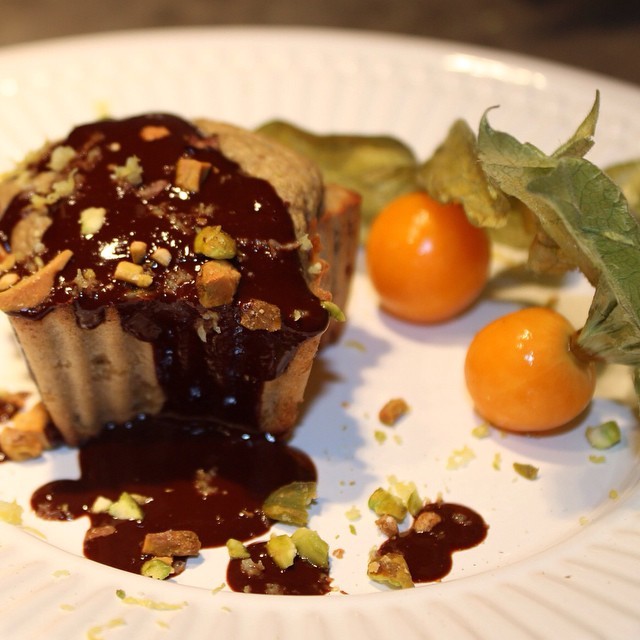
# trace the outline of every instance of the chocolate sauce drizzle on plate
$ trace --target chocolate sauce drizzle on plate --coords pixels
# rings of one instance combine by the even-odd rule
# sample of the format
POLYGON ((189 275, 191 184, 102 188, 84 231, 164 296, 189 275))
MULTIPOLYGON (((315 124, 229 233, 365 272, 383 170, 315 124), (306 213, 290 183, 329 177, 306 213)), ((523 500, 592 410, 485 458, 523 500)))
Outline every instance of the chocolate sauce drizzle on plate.
POLYGON ((108 425, 99 436, 85 443, 79 450, 80 479, 56 480, 41 487, 32 495, 31 506, 39 517, 51 520, 72 520, 85 516, 90 520, 90 529, 84 545, 85 556, 98 562, 138 574, 146 558, 140 551, 146 533, 174 530, 186 530, 196 532, 204 548, 224 546, 229 537, 245 541, 266 533, 272 525, 260 509, 265 499, 273 490, 294 481, 316 481, 316 471, 312 461, 303 452, 266 436, 224 429, 208 422, 189 421, 158 417, 147 417, 119 425, 108 425), (115 501, 123 491, 145 497, 143 520, 117 520, 104 513, 91 513, 90 509, 97 497, 104 497, 115 501), (94 536, 95 529, 112 525, 116 530, 109 535, 94 536))
POLYGON ((416 519, 424 512, 433 512, 441 519, 430 531, 417 532, 413 527, 390 538, 382 544, 379 550, 379 554, 397 553, 404 557, 414 583, 422 583, 442 580, 452 569, 452 556, 454 552, 477 546, 486 538, 488 527, 480 515, 468 507, 454 503, 436 502, 427 504, 416 515, 416 519))
POLYGON ((280 569, 268 553, 265 542, 255 542, 247 546, 251 561, 260 568, 254 572, 243 570, 242 560, 234 559, 229 562, 227 573, 227 583, 231 589, 238 592, 277 595, 325 595, 331 591, 331 581, 328 570, 317 567, 297 556, 292 566, 286 569, 280 569))

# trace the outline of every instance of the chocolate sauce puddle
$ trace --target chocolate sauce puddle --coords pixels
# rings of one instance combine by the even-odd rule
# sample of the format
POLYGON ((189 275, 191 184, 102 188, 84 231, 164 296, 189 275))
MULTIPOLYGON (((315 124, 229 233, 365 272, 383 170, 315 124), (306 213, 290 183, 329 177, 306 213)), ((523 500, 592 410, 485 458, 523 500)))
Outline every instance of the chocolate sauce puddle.
POLYGON ((414 583, 422 583, 442 580, 452 569, 452 554, 457 551, 471 548, 478 545, 486 538, 488 527, 480 515, 468 507, 453 503, 437 502, 426 504, 416 516, 416 521, 421 513, 430 512, 437 514, 441 520, 431 530, 419 532, 413 527, 390 538, 382 544, 379 550, 380 555, 395 553, 403 555, 414 583))
POLYGON ((316 471, 312 461, 302 452, 274 439, 256 434, 249 435, 205 422, 177 420, 165 416, 140 418, 129 423, 107 426, 99 436, 85 443, 79 450, 81 474, 78 480, 59 480, 46 484, 34 492, 30 503, 39 517, 52 520, 73 520, 87 515, 91 525, 82 550, 88 559, 138 574, 146 558, 140 551, 146 533, 172 530, 190 530, 197 534, 204 548, 223 546, 231 537, 245 541, 269 531, 271 524, 260 509, 266 496, 277 488, 294 481, 316 481, 316 471), (115 520, 110 515, 89 513, 94 500, 101 495, 115 501, 123 491, 147 498, 142 508, 145 517, 140 521, 115 520), (91 535, 105 526, 116 527, 111 535, 91 535))
POLYGON ((292 566, 285 570, 280 569, 268 553, 265 542, 256 542, 247 546, 254 567, 258 567, 253 571, 243 570, 243 561, 239 559, 234 559, 229 562, 227 573, 227 583, 232 590, 240 592, 276 595, 325 595, 331 591, 331 581, 328 570, 317 567, 297 556, 292 566))
MULTIPOLYGON (((32 495, 31 506, 40 518, 52 520, 73 520, 85 516, 90 523, 83 546, 84 555, 91 560, 132 573, 140 573, 143 563, 151 557, 141 552, 145 534, 171 530, 196 532, 203 548, 222 547, 230 537, 245 542, 269 532, 271 522, 260 508, 267 496, 277 488, 295 481, 311 482, 317 479, 315 465, 305 453, 271 437, 224 428, 216 423, 174 418, 166 415, 151 417, 144 416, 128 423, 107 425, 99 436, 88 441, 79 449, 80 479, 53 481, 37 489, 32 495), (116 501, 122 492, 144 497, 142 520, 118 520, 105 513, 91 513, 91 507, 99 496, 116 501)), ((416 516, 410 528, 387 539, 378 550, 377 555, 399 554, 404 557, 414 583, 434 582, 443 579, 452 569, 452 553, 476 546, 486 538, 488 527, 480 515, 468 507, 452 503, 427 503, 416 516), (425 512, 437 514, 439 521, 427 531, 416 530, 416 523, 425 512)), ((264 541, 246 545, 250 555, 250 568, 239 559, 229 560, 226 579, 230 589, 240 592, 288 595, 323 595, 331 592, 331 578, 327 569, 319 568, 298 557, 291 568, 282 571, 268 554, 264 541)), ((178 558, 174 566, 183 567, 187 558, 178 558)))

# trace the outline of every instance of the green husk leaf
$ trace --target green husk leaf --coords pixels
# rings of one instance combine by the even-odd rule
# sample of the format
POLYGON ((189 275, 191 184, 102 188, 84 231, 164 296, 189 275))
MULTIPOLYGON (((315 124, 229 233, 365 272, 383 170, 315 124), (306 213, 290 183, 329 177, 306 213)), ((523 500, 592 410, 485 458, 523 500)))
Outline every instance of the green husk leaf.
POLYGON ((640 159, 616 164, 609 167, 606 170, 607 175, 619 186, 628 202, 631 209, 636 212, 640 212, 640 159))
POLYGON ((336 183, 356 191, 362 196, 362 217, 365 230, 376 215, 390 200, 402 194, 418 189, 417 174, 417 162, 413 151, 401 141, 389 136, 372 136, 341 134, 318 135, 283 121, 271 121, 260 126, 257 131, 313 160, 322 170, 325 183, 336 183))
POLYGON ((600 168, 578 155, 590 149, 598 113, 599 99, 598 94, 593 107, 570 140, 549 156, 530 144, 520 142, 508 134, 493 130, 489 125, 486 112, 481 121, 478 138, 478 155, 484 171, 496 185, 510 195, 519 199, 535 213, 540 229, 530 253, 530 265, 540 271, 555 272, 578 267, 597 289, 586 323, 577 341, 584 350, 611 362, 640 365, 640 287, 637 282, 640 271, 640 223, 631 213, 627 202, 619 187, 600 168))
POLYGON ((457 120, 451 127, 446 138, 430 158, 420 167, 419 176, 422 187, 434 198, 443 202, 457 202, 462 204, 470 220, 479 226, 499 228, 506 225, 512 206, 510 200, 503 191, 495 189, 488 181, 477 159, 476 136, 465 120, 457 120))

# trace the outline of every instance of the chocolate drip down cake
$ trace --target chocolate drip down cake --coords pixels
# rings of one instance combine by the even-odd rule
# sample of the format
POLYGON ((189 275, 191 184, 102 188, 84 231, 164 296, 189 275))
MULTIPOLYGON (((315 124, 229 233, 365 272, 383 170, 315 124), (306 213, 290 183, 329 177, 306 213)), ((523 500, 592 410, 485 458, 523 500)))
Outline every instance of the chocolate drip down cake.
POLYGON ((329 322, 328 301, 345 304, 358 238, 358 196, 337 186, 325 187, 320 172, 311 162, 257 134, 225 124, 208 121, 189 122, 168 114, 150 114, 119 120, 108 119, 76 127, 67 137, 27 157, 0 185, 0 310, 7 313, 52 421, 70 445, 97 434, 107 422, 124 422, 144 413, 203 418, 247 430, 286 434, 294 427, 312 363, 329 322))

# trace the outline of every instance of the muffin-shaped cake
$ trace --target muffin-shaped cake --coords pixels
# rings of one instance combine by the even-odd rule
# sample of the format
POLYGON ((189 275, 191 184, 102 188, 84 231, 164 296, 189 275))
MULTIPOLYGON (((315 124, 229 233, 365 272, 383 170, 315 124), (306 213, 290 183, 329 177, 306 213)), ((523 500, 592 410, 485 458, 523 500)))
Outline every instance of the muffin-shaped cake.
MULTIPOLYGON (((66 139, 49 145, 24 160, 0 185, 0 309, 8 314, 51 419, 68 443, 75 444, 98 433, 105 423, 126 421, 140 414, 166 414, 212 419, 224 425, 286 435, 295 424, 312 362, 329 319, 326 307, 330 294, 321 288, 327 265, 319 256, 318 226, 322 227, 324 189, 320 172, 311 162, 254 133, 225 124, 208 121, 189 122, 169 114, 148 114, 120 120, 108 119, 76 127, 66 139)), ((357 217, 357 198, 342 195, 352 221, 357 217)), ((333 205, 327 237, 342 227, 333 205)), ((340 253, 335 246, 327 248, 332 256, 340 253)))

